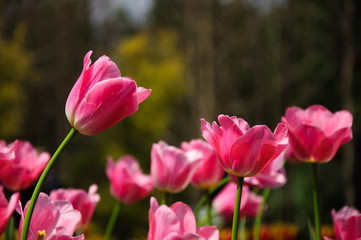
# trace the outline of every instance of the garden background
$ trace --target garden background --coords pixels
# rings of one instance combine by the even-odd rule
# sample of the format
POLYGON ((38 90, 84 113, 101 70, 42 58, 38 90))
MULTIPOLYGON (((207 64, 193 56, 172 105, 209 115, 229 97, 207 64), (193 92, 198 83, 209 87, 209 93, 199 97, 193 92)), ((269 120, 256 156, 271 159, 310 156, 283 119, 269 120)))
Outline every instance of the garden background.
MULTIPOLYGON (((361 40, 361 2, 356 0, 313 1, 289 0, 120 0, 0 0, 0 138, 9 143, 17 139, 28 140, 39 149, 53 153, 70 128, 64 112, 67 96, 82 70, 83 57, 88 50, 93 49, 93 62, 102 55, 106 55, 116 62, 123 76, 133 77, 139 85, 153 90, 148 100, 140 105, 140 111, 107 130, 93 137, 78 135, 62 155, 46 182, 45 192, 58 187, 71 187, 87 189, 93 183, 98 183, 101 202, 97 205, 90 230, 95 235, 102 235, 115 202, 109 191, 109 182, 105 174, 106 159, 109 155, 116 159, 125 154, 134 154, 147 174, 150 167, 150 150, 153 143, 164 140, 171 145, 179 146, 181 142, 201 137, 200 122, 201 116, 211 123, 220 113, 244 118, 250 125, 266 124, 273 130, 288 106, 305 108, 313 104, 322 104, 333 112, 346 108, 354 115, 353 140, 342 147, 333 160, 319 167, 322 224, 332 224, 330 213, 331 208, 339 209, 346 204, 361 209, 361 180, 359 176, 361 147, 361 40)), ((286 222, 295 224, 307 237, 307 218, 314 216, 311 195, 311 169, 306 165, 285 164, 289 180, 282 188, 271 191, 264 223, 286 222)), ((138 204, 124 208, 119 218, 113 235, 120 239, 146 236, 148 229, 149 197, 138 204)), ((202 194, 190 186, 185 191, 172 197, 173 201, 182 200, 193 207, 202 194)), ((33 187, 22 194, 23 201, 29 200, 33 187)), ((159 191, 153 190, 153 196, 160 196, 159 191)))

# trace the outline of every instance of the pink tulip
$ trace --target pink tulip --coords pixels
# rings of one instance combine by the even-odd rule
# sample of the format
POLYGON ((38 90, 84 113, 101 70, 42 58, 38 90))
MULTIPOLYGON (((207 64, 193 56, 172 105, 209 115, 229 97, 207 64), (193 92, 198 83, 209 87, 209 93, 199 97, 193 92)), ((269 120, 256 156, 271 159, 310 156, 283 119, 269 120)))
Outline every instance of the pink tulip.
POLYGON ((287 133, 287 129, 286 125, 281 123, 277 125, 276 129, 273 134, 270 129, 264 125, 258 125, 250 128, 247 122, 240 118, 234 116, 230 117, 226 115, 219 115, 218 118, 220 125, 219 127, 215 122, 211 125, 203 119, 201 119, 201 125, 202 135, 206 140, 216 151, 219 157, 224 170, 230 174, 240 177, 248 177, 257 175, 261 171, 273 160, 279 156, 284 150, 288 144, 287 133))
POLYGON ((127 117, 135 113, 138 109, 138 105, 146 99, 150 94, 151 90, 139 87, 133 79, 126 77, 121 77, 120 72, 115 63, 105 56, 100 57, 91 67, 91 62, 90 57, 93 51, 89 51, 85 56, 83 66, 83 71, 72 89, 67 99, 65 111, 69 122, 76 130, 85 135, 94 135, 112 126, 127 117))
POLYGON ((191 180, 197 168, 201 162, 202 155, 200 151, 196 150, 192 150, 185 153, 180 149, 173 146, 168 145, 163 141, 161 141, 157 144, 153 144, 151 152, 151 173, 155 186, 161 190, 167 192, 171 193, 175 193, 179 192, 183 190, 187 187, 191 180))
POLYGON ((198 150, 202 152, 202 158, 201 163, 198 167, 192 178, 191 183, 194 186, 201 189, 209 189, 217 185, 223 177, 225 173, 219 161, 217 154, 211 146, 206 142, 200 139, 196 139, 198 140, 193 140, 188 143, 184 141, 181 145, 182 151, 186 152, 194 150, 198 150))
POLYGON ((159 206, 157 201, 153 196, 150 201, 149 220, 149 225, 148 240, 218 240, 219 238, 219 234, 218 229, 214 226, 196 227, 196 222, 195 217, 190 207, 185 204, 181 202, 176 202, 170 207, 163 205, 159 206))
POLYGON ((360 212, 356 209, 352 207, 344 206, 342 209, 337 212, 333 209, 331 212, 332 218, 333 218, 335 239, 338 240, 360 240, 361 238, 361 216, 360 212))
POLYGON ((8 147, 5 141, 1 140, 0 143, 0 170, 5 166, 12 160, 16 157, 15 156, 14 150, 15 144, 10 144, 8 147))
MULTIPOLYGON (((227 221, 232 221, 234 212, 237 188, 237 184, 233 182, 229 182, 214 199, 212 203, 212 208, 227 221)), ((247 217, 255 217, 257 214, 263 200, 263 196, 258 196, 254 193, 250 191, 248 185, 243 185, 242 191, 240 211, 240 216, 247 217)))
MULTIPOLYGON (((40 193, 34 209, 28 233, 27 240, 35 240, 39 239, 50 240, 54 240, 58 239, 65 240, 80 240, 84 239, 84 234, 74 237, 73 236, 78 224, 81 220, 81 215, 78 210, 74 210, 70 202, 63 200, 59 200, 53 201, 49 196, 44 193, 40 193)), ((19 240, 22 232, 22 227, 27 209, 30 201, 26 205, 24 211, 22 210, 21 203, 19 205, 16 209, 21 216, 19 228, 19 240)))
POLYGON ((288 150, 290 157, 299 162, 328 162, 334 157, 339 147, 352 139, 352 131, 351 129, 353 118, 350 112, 344 110, 334 113, 334 114, 324 107, 319 105, 313 105, 304 110, 297 107, 291 107, 287 109, 284 117, 282 117, 282 122, 287 124, 289 131, 289 139, 290 145, 288 150))
POLYGON ((151 177, 143 173, 136 159, 131 156, 125 156, 119 159, 115 164, 112 158, 108 156, 108 161, 106 169, 106 173, 110 181, 111 185, 111 192, 115 198, 116 198, 121 202, 129 204, 138 202, 148 196, 153 189, 154 185, 151 177))
POLYGON ((89 192, 87 193, 82 189, 75 189, 71 188, 67 189, 59 189, 51 191, 50 197, 53 201, 58 200, 65 200, 69 201, 72 205, 74 209, 80 211, 82 217, 79 226, 78 224, 78 229, 85 229, 89 223, 94 211, 97 204, 100 200, 100 196, 96 193, 98 185, 94 184, 89 187, 89 192))
MULTIPOLYGON (((277 188, 283 186, 287 181, 286 172, 283 166, 285 161, 285 151, 284 151, 275 159, 269 164, 257 175, 252 177, 248 177, 244 178, 244 182, 249 185, 254 187, 261 188, 277 188)), ((235 182, 237 182, 235 178, 235 182)))
POLYGON ((29 187, 40 175, 47 164, 50 158, 50 153, 44 152, 39 155, 29 141, 16 140, 16 141, 10 144, 7 148, 12 150, 7 155, 9 158, 7 164, 1 168, 0 173, 0 182, 7 188, 13 191, 23 190, 29 187))
POLYGON ((0 185, 0 236, 4 231, 11 216, 14 211, 16 206, 18 203, 20 198, 20 194, 18 193, 14 193, 11 197, 9 203, 5 196, 3 192, 3 186, 0 185))

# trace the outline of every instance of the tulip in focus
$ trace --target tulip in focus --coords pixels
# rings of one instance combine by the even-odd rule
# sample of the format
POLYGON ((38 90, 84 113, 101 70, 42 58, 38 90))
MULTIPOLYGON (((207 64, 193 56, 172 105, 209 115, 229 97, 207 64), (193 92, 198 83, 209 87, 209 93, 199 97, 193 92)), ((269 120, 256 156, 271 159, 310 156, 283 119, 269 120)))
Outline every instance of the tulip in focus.
POLYGON ((3 166, 0 171, 0 183, 4 185, 8 189, 14 191, 18 191, 23 190, 29 187, 40 175, 46 166, 50 158, 50 153, 44 152, 39 154, 29 141, 17 140, 11 144, 6 148, 11 149, 11 154, 9 151, 7 155, 2 155, 2 157, 10 157, 7 159, 8 163, 3 166))
POLYGON ((20 194, 18 193, 14 193, 11 197, 9 203, 8 200, 6 198, 4 193, 3 192, 3 186, 0 185, 0 236, 4 231, 13 212, 14 212, 15 208, 18 203, 20 198, 20 194))
POLYGON ((51 191, 50 197, 53 201, 60 200, 65 200, 69 201, 72 205, 74 209, 80 211, 82 217, 79 226, 78 224, 78 229, 85 229, 89 223, 94 212, 95 208, 97 204, 100 200, 100 196, 96 193, 97 191, 97 186, 98 185, 94 184, 89 187, 89 192, 87 193, 82 189, 75 189, 71 188, 67 189, 59 189, 51 191))
POLYGON ((288 125, 289 147, 288 151, 290 158, 298 162, 315 162, 322 163, 330 161, 335 155, 340 146, 352 139, 352 131, 351 129, 353 118, 351 113, 345 110, 333 113, 321 105, 313 105, 304 110, 297 107, 291 107, 287 109, 284 117, 282 117, 282 122, 288 125))
POLYGON ((146 99, 150 94, 151 90, 139 87, 133 79, 126 77, 122 77, 118 68, 114 62, 106 56, 100 57, 94 64, 90 66, 91 62, 90 57, 93 51, 89 51, 84 57, 83 70, 80 76, 71 91, 67 99, 65 111, 69 122, 77 131, 85 135, 94 135, 114 125, 125 118, 135 113, 138 109, 138 105, 146 99))
POLYGON ((200 139, 196 139, 198 140, 193 140, 188 143, 184 141, 181 145, 182 151, 187 152, 193 150, 198 150, 202 152, 202 158, 201 163, 198 167, 192 178, 191 183, 194 186, 201 189, 210 189, 217 185, 222 179, 225 173, 219 161, 217 154, 213 148, 206 142, 200 139))
MULTIPOLYGON (((237 184, 233 182, 229 182, 214 199, 212 203, 212 208, 227 221, 231 222, 234 214, 234 210, 235 206, 234 205, 236 197, 237 188, 237 184)), ((240 211, 240 216, 247 217, 254 217, 256 216, 261 205, 264 197, 257 195, 249 190, 249 188, 247 185, 243 185, 242 191, 240 211)))
MULTIPOLYGON (((331 213, 333 220, 334 234, 335 240, 360 240, 361 238, 361 216, 360 212, 356 209, 352 207, 345 206, 337 212, 333 209, 331 213)), ((324 237, 324 239, 328 239, 330 238, 324 237)))
POLYGON ((196 227, 196 222, 195 217, 192 211, 189 206, 181 202, 176 202, 170 207, 163 205, 159 206, 157 201, 153 196, 150 201, 149 220, 149 225, 148 240, 198 240, 219 240, 219 232, 217 228, 213 226, 196 227))
POLYGON ((179 192, 183 190, 187 187, 191 180, 197 168, 201 163, 202 154, 200 151, 196 150, 187 151, 186 153, 180 149, 173 146, 169 146, 163 141, 161 141, 157 144, 153 144, 151 152, 151 173, 155 186, 161 190, 167 192, 171 193, 175 193, 179 192))
MULTIPOLYGON (((57 200, 53 201, 49 196, 44 193, 40 193, 34 209, 28 233, 27 240, 52 240, 56 239, 67 240, 81 240, 85 238, 83 234, 78 236, 72 237, 77 227, 81 220, 81 213, 73 208, 70 202, 63 200, 57 200)), ((26 205, 24 211, 22 210, 21 203, 19 205, 16 209, 21 216, 19 228, 19 240, 21 235, 22 227, 27 209, 30 201, 26 205)))
POLYGON ((124 156, 119 159, 115 164, 112 158, 108 156, 108 161, 106 169, 106 173, 110 181, 111 187, 111 192, 113 196, 121 202, 128 204, 135 203, 143 199, 148 196, 154 187, 152 178, 150 176, 143 174, 143 173, 136 159, 131 156, 124 156))
POLYGON ((218 115, 219 127, 215 121, 211 124, 202 119, 201 120, 201 127, 202 135, 205 139, 216 151, 219 157, 224 170, 230 174, 239 177, 249 177, 257 175, 260 172, 273 160, 279 156, 284 150, 288 143, 287 132, 287 128, 285 124, 279 122, 273 134, 267 126, 263 125, 258 125, 250 128, 247 122, 240 118, 234 116, 230 117, 226 115, 218 115))

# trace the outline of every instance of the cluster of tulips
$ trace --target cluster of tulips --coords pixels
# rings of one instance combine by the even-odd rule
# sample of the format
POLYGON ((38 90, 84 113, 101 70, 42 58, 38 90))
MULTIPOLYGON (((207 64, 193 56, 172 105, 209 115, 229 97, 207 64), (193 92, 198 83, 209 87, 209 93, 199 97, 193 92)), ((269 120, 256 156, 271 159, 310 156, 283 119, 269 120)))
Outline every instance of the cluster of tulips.
MULTIPOLYGON (((133 204, 149 196, 155 187, 164 193, 163 198, 158 200, 154 197, 150 197, 148 240, 217 240, 221 238, 217 226, 212 226, 214 212, 226 221, 232 222, 232 240, 238 239, 238 234, 243 235, 245 218, 255 218, 253 239, 259 239, 262 216, 266 210, 266 202, 270 189, 283 186, 287 180, 284 164, 286 159, 300 163, 307 163, 312 167, 314 183, 313 198, 315 217, 311 236, 315 239, 329 239, 344 240, 361 239, 361 214, 357 209, 346 206, 339 211, 331 210, 334 223, 334 236, 321 236, 321 225, 318 211, 317 170, 319 163, 326 163, 334 157, 340 146, 352 139, 352 115, 347 111, 331 112, 321 105, 313 105, 304 110, 297 107, 289 107, 273 132, 265 125, 250 126, 244 119, 220 114, 217 122, 210 123, 202 118, 200 128, 204 140, 196 139, 186 142, 182 142, 180 147, 171 146, 162 140, 153 144, 150 155, 151 171, 149 175, 143 173, 136 159, 130 155, 124 156, 115 161, 109 156, 105 172, 109 178, 111 194, 118 200, 109 221, 104 239, 110 239, 113 228, 122 205, 133 204), (204 191, 204 196, 193 211, 188 205, 182 202, 169 203, 169 195, 183 191, 190 184, 204 191), (258 195, 251 189, 262 189, 263 195, 258 195), (204 217, 200 218, 200 209, 204 209, 204 217)), ((138 105, 150 95, 151 90, 139 87, 133 79, 121 76, 118 67, 106 56, 100 57, 92 66, 90 58, 91 51, 86 54, 82 73, 69 94, 65 109, 66 115, 72 127, 69 133, 52 157, 47 153, 38 153, 28 141, 17 140, 9 145, 0 140, 0 224, 0 235, 5 231, 12 231, 11 216, 15 210, 20 214, 19 233, 19 240, 68 239, 80 240, 85 238, 83 233, 87 226, 100 199, 97 193, 97 185, 90 186, 88 193, 81 189, 55 189, 48 195, 41 192, 41 188, 53 164, 76 133, 87 135, 94 135, 112 126, 138 110, 138 105), (26 189, 39 178, 31 199, 23 209, 18 191, 26 189), (15 192, 8 202, 3 192, 3 187, 15 192)))

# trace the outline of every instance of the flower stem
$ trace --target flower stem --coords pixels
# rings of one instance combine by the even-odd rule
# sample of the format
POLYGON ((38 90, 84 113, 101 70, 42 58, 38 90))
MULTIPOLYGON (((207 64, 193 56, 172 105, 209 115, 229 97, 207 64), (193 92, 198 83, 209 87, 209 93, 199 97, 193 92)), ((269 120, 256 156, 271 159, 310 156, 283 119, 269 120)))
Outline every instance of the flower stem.
POLYGON ((205 190, 205 193, 207 197, 206 205, 207 215, 207 222, 208 226, 211 226, 212 224, 211 207, 211 195, 209 190, 205 190))
POLYGON ((107 225, 105 234, 104 239, 105 240, 109 240, 111 236, 116 220, 122 207, 122 204, 119 202, 117 202, 113 209, 112 214, 107 225))
POLYGON ((5 239, 8 240, 14 240, 14 218, 15 217, 11 216, 7 225, 5 232, 5 239))
POLYGON ((60 155, 64 149, 77 132, 74 128, 72 128, 61 144, 56 151, 52 157, 49 161, 38 181, 31 198, 25 217, 21 233, 21 239, 19 240, 26 240, 27 238, 28 233, 30 224, 31 217, 38 197, 42 186, 52 167, 55 161, 60 155))
POLYGON ((233 220, 232 229, 232 236, 231 240, 237 240, 238 229, 239 225, 239 216, 241 200, 242 190, 243 185, 243 181, 244 177, 237 177, 237 190, 235 203, 233 220))
POLYGON ((271 189, 269 188, 265 188, 263 192, 263 200, 261 206, 259 207, 257 215, 255 220, 253 234, 254 232, 254 240, 259 240, 260 238, 260 234, 261 224, 264 208, 264 207, 266 203, 271 189))
POLYGON ((321 240, 321 230, 320 221, 319 208, 318 189, 318 167, 317 163, 313 163, 312 165, 313 175, 313 196, 314 208, 314 212, 315 230, 316 240, 321 240))
POLYGON ((167 205, 167 204, 169 200, 169 195, 171 195, 167 192, 164 192, 163 195, 162 202, 161 200, 161 205, 167 205))

